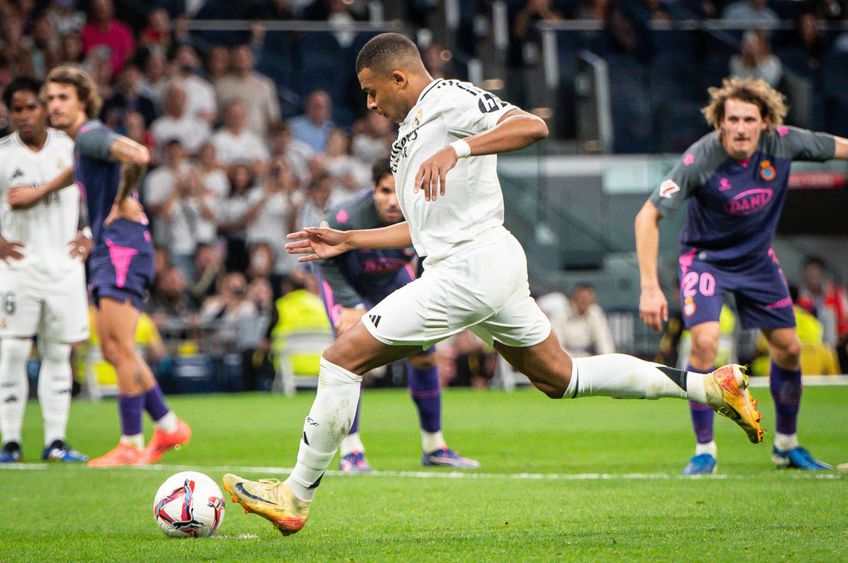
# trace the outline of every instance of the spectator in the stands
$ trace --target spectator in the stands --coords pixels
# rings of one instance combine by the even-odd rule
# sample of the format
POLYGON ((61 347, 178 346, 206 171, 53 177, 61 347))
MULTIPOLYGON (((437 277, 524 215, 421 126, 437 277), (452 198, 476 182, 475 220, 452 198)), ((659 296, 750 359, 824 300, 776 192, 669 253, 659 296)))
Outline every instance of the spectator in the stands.
POLYGON ((333 178, 327 174, 314 176, 311 183, 308 187, 306 195, 306 200, 300 208, 297 221, 298 228, 320 225, 328 208, 333 187, 333 178))
POLYGON ((165 165, 153 171, 148 179, 145 193, 147 205, 154 214, 156 242, 163 245, 167 245, 172 263, 181 269, 189 280, 193 275, 193 255, 199 243, 212 244, 216 236, 216 215, 220 202, 215 194, 205 189, 197 172, 191 164, 186 160, 184 151, 178 140, 172 140, 165 144, 165 165))
POLYGON ((223 112, 224 125, 213 134, 212 141, 217 151, 218 161, 225 165, 240 161, 251 161, 258 175, 263 175, 269 158, 269 154, 266 145, 260 137, 247 128, 247 110, 244 102, 237 98, 231 100, 224 105, 223 112))
POLYGON ((230 53, 228 47, 221 45, 216 45, 210 49, 206 59, 206 74, 209 81, 215 86, 221 78, 228 74, 230 67, 230 53))
POLYGON ((552 328, 560 343, 573 357, 582 357, 600 354, 610 354, 615 352, 614 342, 604 312, 597 303, 594 289, 590 284, 580 283, 575 286, 563 308, 551 315, 552 328))
POLYGON ((123 66, 135 53, 136 45, 132 30, 124 23, 114 18, 114 6, 112 0, 91 0, 90 5, 89 21, 84 27, 82 31, 83 48, 86 53, 100 46, 108 47, 110 54, 113 74, 117 74, 123 66))
POLYGON ((257 322, 258 314, 254 303, 247 297, 247 283, 243 274, 236 272, 231 272, 222 277, 219 293, 205 300, 200 311, 200 322, 214 326, 212 339, 223 351, 238 351, 241 329, 257 322))
POLYGON ((62 37, 71 34, 79 34, 87 22, 85 13, 76 9, 76 0, 52 0, 46 11, 46 15, 51 21, 58 34, 62 37))
POLYGON ((167 61, 164 54, 156 50, 148 52, 144 61, 144 76, 140 88, 140 92, 150 98, 156 105, 158 111, 162 109, 165 89, 168 84, 167 67, 167 61))
POLYGON ((779 58, 772 54, 770 41, 762 30, 749 30, 744 35, 740 54, 733 55, 730 60, 730 75, 743 78, 764 79, 771 87, 776 87, 783 73, 782 64, 779 58))
POLYGON ((24 20, 14 13, 4 17, 0 25, 0 51, 4 56, 13 75, 18 76, 22 75, 29 76, 35 76, 35 68, 29 48, 31 43, 28 38, 23 37, 24 20))
POLYGON ((324 153, 327 139, 334 126, 332 119, 332 102, 328 93, 323 90, 315 90, 308 95, 304 109, 304 114, 291 119, 290 124, 294 138, 306 144, 316 153, 324 153))
POLYGON ((50 69, 59 64, 61 60, 60 38, 56 31, 54 26, 46 15, 42 15, 34 21, 32 29, 32 42, 30 50, 36 76, 40 78, 44 77, 50 69))
POLYGON ((141 72, 138 66, 134 62, 129 62, 124 67, 119 76, 118 83, 112 94, 104 103, 101 112, 101 119, 108 127, 115 129, 128 112, 138 112, 143 116, 146 126, 150 126, 156 117, 156 110, 152 100, 140 92, 141 72))
POLYGON ((310 147, 304 143, 295 139, 287 122, 283 121, 272 124, 269 129, 268 140, 272 159, 279 157, 285 158, 291 166, 295 174, 302 183, 307 183, 309 179, 308 160, 313 157, 314 153, 310 147))
POLYGON ((139 45, 152 50, 157 49, 163 52, 168 52, 173 42, 172 31, 172 26, 170 16, 166 9, 161 7, 156 7, 148 12, 147 17, 147 25, 139 34, 139 45))
POLYGON ((83 64, 84 54, 82 46, 82 41, 79 35, 75 33, 70 33, 63 36, 61 40, 60 51, 60 64, 65 65, 79 67, 83 64))
POLYGON ((228 176, 230 188, 227 198, 222 202, 218 216, 218 231, 226 240, 226 259, 225 266, 227 271, 245 271, 248 264, 248 255, 245 239, 247 222, 245 216, 249 206, 249 195, 254 185, 255 179, 253 168, 249 162, 236 162, 228 168, 228 176))
POLYGON ((156 279, 150 295, 147 310, 157 327, 161 329, 170 321, 184 321, 197 312, 197 308, 193 305, 188 293, 185 275, 181 269, 175 266, 168 266, 156 279))
POLYGON ((325 151, 324 160, 327 171, 334 180, 333 201, 340 201, 350 198, 361 189, 368 187, 371 180, 370 169, 363 163, 351 156, 350 151, 350 136, 339 128, 334 128, 328 138, 325 151))
POLYGON ((189 114, 186 110, 186 94, 184 88, 175 81, 168 85, 164 98, 164 114, 153 122, 151 126, 151 132, 160 145, 171 139, 179 139, 183 147, 190 154, 195 154, 210 136, 210 130, 207 122, 189 114))
POLYGON ((224 260, 222 251, 218 244, 199 244, 196 249, 194 259, 194 275, 188 287, 188 292, 194 302, 199 305, 207 298, 216 293, 219 281, 224 273, 224 260))
POLYGON ((214 87, 209 82, 198 74, 201 69, 200 61, 194 48, 189 44, 184 44, 177 48, 173 58, 174 74, 172 81, 177 82, 183 87, 186 93, 186 110, 188 114, 212 124, 215 120, 217 112, 217 106, 214 87))
POLYGON ((233 48, 230 57, 230 73, 217 80, 215 84, 216 93, 220 104, 225 104, 234 99, 239 99, 244 103, 247 109, 247 118, 246 125, 249 130, 260 137, 265 137, 269 124, 280 120, 280 110, 276 86, 270 79, 254 70, 254 55, 249 45, 241 45, 233 48))
POLYGON ((119 129, 128 137, 134 141, 148 148, 151 155, 151 166, 158 164, 158 160, 156 148, 157 146, 156 141, 152 134, 146 126, 144 118, 141 114, 135 111, 130 111, 125 114, 122 125, 119 129))
POLYGON ((768 23, 775 23, 779 22, 779 16, 768 5, 767 0, 738 0, 725 7, 722 13, 722 18, 726 20, 735 21, 741 21, 747 23, 753 22, 768 23))
POLYGON ((355 122, 354 127, 354 134, 352 142, 352 154, 367 166, 372 166, 376 161, 389 155, 390 148, 396 137, 393 125, 388 119, 382 116, 375 111, 368 111, 365 117, 355 122))
POLYGON ((842 341, 848 340, 848 293, 843 285, 835 282, 828 273, 824 260, 816 256, 808 256, 804 260, 797 304, 816 316, 823 326, 823 338, 826 343, 833 346, 842 341))
POLYGON ((216 194, 219 200, 223 200, 228 195, 229 189, 229 182, 225 172, 217 160, 217 153, 214 145, 211 141, 207 141, 201 147, 197 155, 195 165, 205 189, 210 190, 216 194))

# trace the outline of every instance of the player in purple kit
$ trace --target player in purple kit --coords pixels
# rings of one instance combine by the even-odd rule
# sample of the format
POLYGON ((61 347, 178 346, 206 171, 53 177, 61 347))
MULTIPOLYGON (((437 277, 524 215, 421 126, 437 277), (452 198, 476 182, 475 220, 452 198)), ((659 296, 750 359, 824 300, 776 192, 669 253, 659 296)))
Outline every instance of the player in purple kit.
POLYGON ((52 126, 62 130, 75 140, 73 175, 85 197, 92 228, 94 245, 89 261, 89 283, 96 308, 95 320, 103 355, 115 368, 118 376, 121 435, 118 446, 100 457, 88 462, 90 466, 101 467, 155 463, 167 449, 189 442, 191 429, 169 409, 149 367, 135 349, 134 337, 145 291, 153 276, 153 248, 144 212, 133 194, 143 176, 150 158, 147 148, 113 132, 96 119, 101 103, 95 84, 86 73, 71 67, 56 67, 46 78, 43 92, 52 126), (142 408, 153 418, 156 431, 145 449, 142 428, 142 408))
MULTIPOLYGON (((641 279, 640 317, 657 331, 667 319, 668 304, 657 280, 658 223, 688 199, 688 220, 681 231, 680 280, 681 301, 684 323, 691 333, 692 347, 687 370, 705 372, 714 370, 719 338, 719 316, 725 292, 733 293, 743 328, 760 328, 768 341, 771 363, 771 391, 776 410, 776 433, 771 456, 776 466, 820 471, 831 467, 815 459, 797 441, 796 426, 801 394, 800 345, 796 332, 793 305, 782 270, 771 246, 786 194, 792 160, 848 159, 848 139, 782 125, 787 110, 783 96, 761 80, 726 79, 721 88, 710 88, 711 101, 702 111, 707 121, 715 130, 690 147, 641 209, 634 222, 641 279)), ((713 412, 699 404, 689 403, 698 446, 683 474, 714 473, 718 453, 713 438, 713 412)))
MULTIPOLYGON (((414 249, 360 249, 323 261, 319 265, 321 277, 321 292, 336 334, 340 335, 355 325, 366 312, 395 290, 413 281, 415 277, 411 262, 415 256, 414 249)), ((441 394, 433 347, 421 353, 410 357, 407 366, 410 393, 418 411, 422 437, 422 464, 430 466, 448 466, 458 468, 478 468, 479 462, 464 457, 446 446, 441 430, 441 394)), ((325 217, 325 225, 341 231, 384 227, 404 221, 398 204, 394 180, 388 158, 375 163, 372 172, 374 190, 364 190, 353 198, 329 210, 325 217)), ((340 470, 350 472, 371 471, 358 433, 361 397, 351 429, 340 445, 340 470)))

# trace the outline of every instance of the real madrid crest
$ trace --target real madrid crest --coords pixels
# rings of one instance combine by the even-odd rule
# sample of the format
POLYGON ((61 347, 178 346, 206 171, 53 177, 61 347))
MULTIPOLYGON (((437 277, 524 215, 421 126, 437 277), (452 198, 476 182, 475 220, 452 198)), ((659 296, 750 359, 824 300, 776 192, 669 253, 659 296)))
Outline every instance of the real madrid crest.
POLYGON ((776 171, 774 167, 769 160, 763 160, 760 164, 760 169, 759 174, 762 180, 770 182, 774 180, 776 176, 776 171))
POLYGON ((423 114, 423 108, 420 108, 416 113, 413 120, 412 125, 413 128, 417 127, 420 125, 423 114))

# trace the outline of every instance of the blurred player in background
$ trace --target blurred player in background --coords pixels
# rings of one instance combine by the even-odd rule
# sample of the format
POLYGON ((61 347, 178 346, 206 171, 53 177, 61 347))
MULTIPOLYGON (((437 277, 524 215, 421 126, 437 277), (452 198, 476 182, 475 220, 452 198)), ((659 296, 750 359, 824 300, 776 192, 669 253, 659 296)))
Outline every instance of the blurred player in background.
POLYGON ((86 199, 94 243, 89 264, 90 283, 93 301, 97 308, 96 325, 104 358, 115 367, 118 377, 121 436, 117 447, 100 457, 89 461, 89 466, 100 467, 154 463, 169 449, 187 443, 191 435, 190 427, 169 409, 150 368, 136 350, 134 338, 145 292, 154 275, 153 248, 145 214, 133 195, 143 176, 150 158, 148 150, 130 139, 116 134, 95 119, 101 104, 95 85, 86 73, 71 67, 56 67, 45 80, 44 94, 51 123, 75 139, 74 176, 86 199), (152 438, 145 449, 142 428, 142 408, 148 412, 156 428, 152 438))
MULTIPOLYGON (((337 337, 354 326, 367 311, 395 290, 414 280, 415 276, 411 263, 415 256, 414 249, 384 250, 363 249, 352 251, 319 263, 321 293, 337 337)), ((409 391, 418 411, 422 443, 422 464, 426 466, 447 466, 461 468, 478 468, 480 463, 464 457, 447 447, 441 431, 441 392, 434 354, 435 348, 431 347, 424 352, 411 356, 407 363, 409 391)), ((382 159, 375 164, 372 172, 373 190, 363 191, 355 197, 329 210, 325 217, 324 225, 342 231, 383 227, 404 221, 398 202, 389 159, 382 159)), ((351 429, 340 445, 340 470, 352 472, 370 471, 370 467, 365 457, 365 450, 358 432, 361 403, 361 397, 351 429)))
POLYGON ((630 398, 678 397, 707 403, 739 424, 754 444, 762 440, 759 414, 747 388, 747 377, 733 364, 707 375, 682 371, 619 354, 572 359, 559 345, 548 320, 530 295, 526 258, 518 241, 503 227, 504 203, 498 176, 496 154, 524 148, 547 136, 547 127, 542 120, 468 83, 432 78, 423 65, 417 46, 401 34, 385 33, 372 38, 360 51, 355 68, 369 108, 401 125, 390 156, 399 202, 406 221, 380 228, 345 231, 314 227, 290 235, 286 249, 306 262, 331 258, 350 250, 407 248, 413 245, 419 256, 426 256, 424 275, 390 294, 337 339, 323 354, 316 398, 305 421, 296 464, 286 482, 247 480, 229 473, 223 477, 224 489, 245 509, 271 521, 284 535, 298 532, 306 522, 316 489, 354 419, 363 372, 415 354, 467 328, 489 341, 510 364, 550 398, 573 398, 596 395, 630 398))
MULTIPOLYGON (((719 317, 725 292, 734 293, 743 329, 760 328, 768 342, 771 363, 770 387, 776 410, 776 433, 771 457, 777 466, 810 470, 830 469, 829 465, 816 460, 798 442, 796 430, 801 393, 800 346, 796 330, 793 304, 785 278, 771 246, 786 195, 791 162, 797 160, 848 159, 848 139, 782 125, 787 111, 783 95, 761 80, 726 79, 721 88, 710 88, 711 102, 702 110, 708 122, 715 130, 690 147, 636 216, 635 226, 641 281, 640 315, 647 325, 659 331, 668 315, 668 306, 657 277, 658 222, 688 200, 688 221, 681 231, 680 284, 682 313, 686 328, 691 331, 692 348, 687 369, 705 373, 714 369, 719 341, 719 317)), ((713 437, 713 410, 691 402, 691 414, 697 441, 695 454, 682 473, 686 474, 712 473, 716 470, 717 450, 713 437)))
POLYGON ((12 81, 3 93, 3 101, 9 109, 15 132, 0 141, 0 283, 0 430, 4 441, 0 463, 21 461, 21 431, 28 394, 26 365, 31 353, 33 335, 37 337, 41 363, 38 380, 38 395, 44 421, 44 461, 85 462, 88 458, 71 448, 65 439, 72 391, 71 345, 89 337, 84 262, 91 247, 90 230, 87 237, 82 235, 80 193, 70 182, 56 183, 44 190, 39 187, 67 170, 73 163, 73 141, 64 133, 46 127, 46 111, 39 97, 41 85, 37 80, 21 77, 12 81))

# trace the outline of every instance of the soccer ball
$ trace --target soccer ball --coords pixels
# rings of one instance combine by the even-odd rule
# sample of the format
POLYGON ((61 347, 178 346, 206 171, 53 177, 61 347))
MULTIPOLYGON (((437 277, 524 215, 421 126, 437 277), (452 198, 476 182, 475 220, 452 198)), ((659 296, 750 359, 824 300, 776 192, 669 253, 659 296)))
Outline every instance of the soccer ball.
POLYGON ((172 537, 211 537, 224 520, 225 502, 221 490, 211 478, 204 474, 192 471, 186 471, 172 475, 160 487, 156 493, 153 505, 154 519, 163 532, 172 537))

